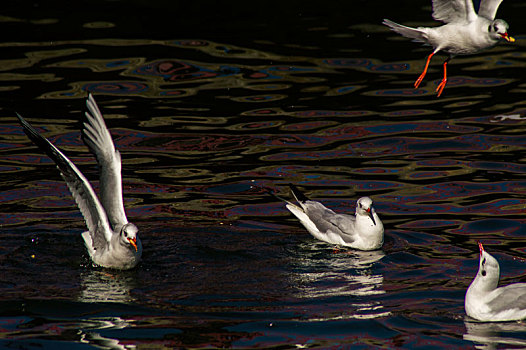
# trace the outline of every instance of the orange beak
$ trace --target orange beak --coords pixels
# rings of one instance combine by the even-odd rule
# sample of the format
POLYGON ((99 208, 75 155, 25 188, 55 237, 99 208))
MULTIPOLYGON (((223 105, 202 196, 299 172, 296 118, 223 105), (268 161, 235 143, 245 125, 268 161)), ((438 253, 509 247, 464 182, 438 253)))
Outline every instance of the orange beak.
POLYGON ((505 34, 500 34, 502 38, 509 42, 515 42, 515 38, 512 37, 507 34, 509 33, 503 33, 505 34))
POLYGON ((482 244, 480 241, 478 242, 480 253, 481 257, 484 251, 484 249, 482 244))
POLYGON ((128 238, 128 240, 133 247, 134 247, 137 253, 138 250, 137 244, 136 242, 136 238, 128 238))

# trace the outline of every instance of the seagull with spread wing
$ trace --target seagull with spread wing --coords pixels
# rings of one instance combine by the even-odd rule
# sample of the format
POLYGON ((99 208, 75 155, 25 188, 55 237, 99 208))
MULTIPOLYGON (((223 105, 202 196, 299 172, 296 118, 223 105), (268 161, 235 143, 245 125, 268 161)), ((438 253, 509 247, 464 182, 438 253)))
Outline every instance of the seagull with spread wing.
POLYGON ((471 55, 492 47, 503 39, 512 43, 516 40, 508 34, 509 24, 501 19, 495 19, 497 10, 502 0, 481 0, 478 13, 475 12, 472 0, 432 0, 433 10, 432 16, 436 20, 444 22, 444 25, 437 27, 421 27, 413 28, 401 25, 385 18, 383 24, 388 26, 394 31, 403 36, 433 47, 433 51, 427 58, 424 70, 414 84, 415 89, 419 87, 426 74, 431 58, 441 50, 450 56, 443 62, 443 78, 436 90, 439 98, 447 84, 447 65, 451 58, 457 55, 471 55))
POLYGON ((119 151, 115 149, 111 136, 106 126, 101 113, 91 93, 86 102, 88 110, 85 114, 84 126, 82 135, 84 141, 96 158, 100 169, 100 201, 90 183, 73 162, 48 140, 37 132, 21 115, 17 116, 27 136, 43 151, 53 160, 67 184, 87 224, 88 230, 82 234, 85 245, 92 260, 95 264, 104 267, 124 270, 134 268, 140 260, 142 253, 142 244, 137 235, 139 229, 132 223, 128 222, 124 208, 122 193, 121 166, 121 159, 119 151))

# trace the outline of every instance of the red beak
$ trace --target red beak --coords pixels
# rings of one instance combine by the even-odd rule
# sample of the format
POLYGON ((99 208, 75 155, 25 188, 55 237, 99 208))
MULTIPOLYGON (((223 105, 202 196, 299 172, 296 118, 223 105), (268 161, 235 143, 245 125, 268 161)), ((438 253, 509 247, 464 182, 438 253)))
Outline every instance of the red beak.
POLYGON ((480 253, 481 257, 484 251, 484 248, 481 242, 480 241, 478 242, 480 253))
POLYGON ((506 33, 502 34, 499 35, 504 39, 509 42, 514 42, 515 40, 516 39, 508 35, 507 31, 506 33))
POLYGON ((136 238, 128 238, 128 240, 133 247, 134 247, 137 253, 138 250, 136 238))

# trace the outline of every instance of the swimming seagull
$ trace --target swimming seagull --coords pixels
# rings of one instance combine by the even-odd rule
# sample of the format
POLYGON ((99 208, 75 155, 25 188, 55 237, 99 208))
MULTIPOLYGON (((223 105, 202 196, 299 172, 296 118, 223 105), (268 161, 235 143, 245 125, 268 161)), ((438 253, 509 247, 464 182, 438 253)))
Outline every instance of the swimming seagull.
POLYGON ((499 280, 499 265, 496 259, 484 250, 483 245, 479 242, 480 257, 479 260, 479 269, 475 278, 470 285, 466 293, 465 300, 465 310, 467 315, 480 321, 510 321, 526 319, 526 283, 516 283, 503 287, 497 288, 499 280))
POLYGON ((106 126, 101 113, 91 93, 86 101, 87 109, 83 126, 82 135, 85 143, 96 157, 100 170, 100 201, 87 179, 73 163, 56 147, 48 140, 37 132, 21 115, 17 116, 27 136, 56 163, 57 167, 68 186, 84 218, 89 231, 82 233, 85 245, 92 260, 95 264, 104 267, 124 270, 134 268, 138 263, 142 254, 142 244, 137 235, 138 229, 133 223, 128 222, 124 209, 122 194, 121 173, 121 159, 119 151, 115 149, 111 136, 106 126))
POLYGON ((443 64, 444 76, 436 90, 439 98, 447 83, 447 64, 455 55, 471 55, 495 46, 502 39, 514 43, 514 38, 508 35, 508 24, 503 20, 495 18, 498 7, 503 0, 481 0, 478 13, 475 13, 472 0, 432 0, 433 8, 432 18, 447 24, 437 27, 424 27, 412 28, 384 19, 383 24, 388 26, 394 31, 416 42, 420 42, 432 46, 434 50, 427 58, 424 70, 414 84, 414 88, 418 88, 426 74, 431 59, 439 50, 450 54, 443 64))
POLYGON ((382 222, 376 213, 373 207, 373 201, 368 197, 363 197, 358 200, 356 206, 356 215, 340 214, 336 213, 319 202, 311 200, 301 193, 294 185, 289 184, 292 193, 299 205, 287 201, 286 208, 293 213, 313 236, 318 239, 329 243, 336 244, 362 250, 375 250, 382 247, 384 238, 384 230, 382 222))

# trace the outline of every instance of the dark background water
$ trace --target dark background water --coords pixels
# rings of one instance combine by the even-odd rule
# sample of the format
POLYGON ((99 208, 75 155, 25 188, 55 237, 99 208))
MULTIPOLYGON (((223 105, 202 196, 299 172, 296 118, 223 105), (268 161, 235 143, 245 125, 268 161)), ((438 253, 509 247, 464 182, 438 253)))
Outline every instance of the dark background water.
POLYGON ((510 22, 510 33, 518 40, 475 56, 454 58, 449 67, 450 80, 440 100, 433 93, 441 77, 441 57, 436 57, 420 90, 411 89, 430 50, 388 31, 380 23, 384 17, 409 25, 432 25, 430 1, 221 2, 127 1, 11 1, 0 10, 0 153, 0 346, 6 348, 205 348, 226 347, 249 348, 420 348, 525 347, 526 333, 521 323, 485 324, 465 320, 463 296, 478 267, 477 239, 500 261, 503 283, 524 281, 526 164, 524 109, 524 3, 504 1, 497 16, 510 22), (80 238, 85 224, 56 168, 24 135, 13 113, 17 110, 69 156, 90 179, 97 180, 96 163, 80 139, 80 119, 87 91, 93 91, 123 158, 125 203, 129 219, 138 225, 145 249, 142 263, 132 271, 118 272, 92 267, 80 238), (286 184, 293 183, 338 212, 353 212, 356 198, 371 195, 386 228, 386 244, 380 252, 341 250, 313 239, 279 201, 265 192, 264 187, 290 199, 286 184))

